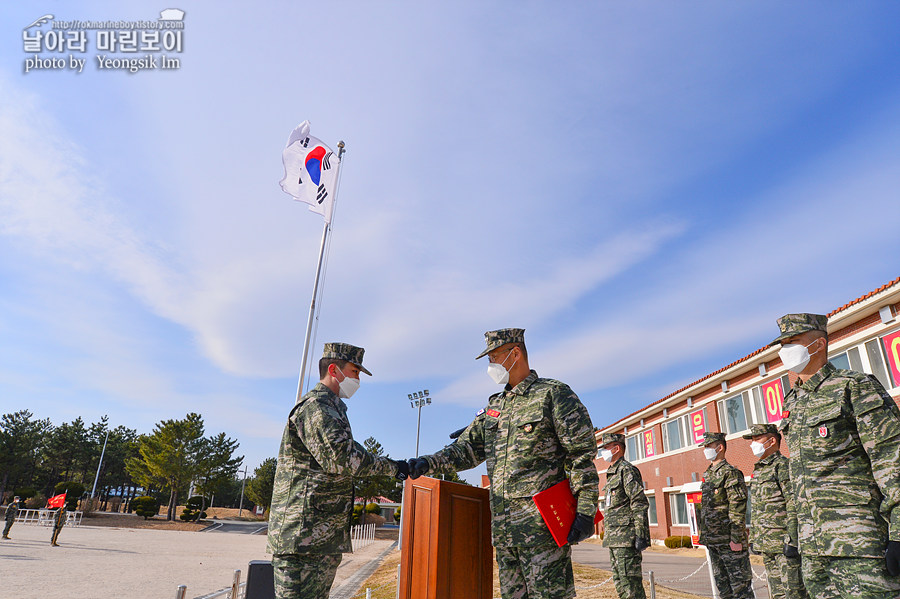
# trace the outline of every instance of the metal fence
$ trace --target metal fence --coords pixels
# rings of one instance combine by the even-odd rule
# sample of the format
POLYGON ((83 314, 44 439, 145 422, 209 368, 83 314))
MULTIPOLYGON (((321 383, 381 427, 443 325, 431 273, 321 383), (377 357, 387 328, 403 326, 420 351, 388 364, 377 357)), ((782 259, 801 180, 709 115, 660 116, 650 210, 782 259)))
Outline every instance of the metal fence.
POLYGON ((372 524, 359 525, 351 527, 351 541, 353 552, 369 545, 374 542, 375 524, 371 523, 372 524))
MULTIPOLYGON (((30 524, 34 524, 42 526, 52 526, 56 511, 45 509, 25 509, 19 511, 15 521, 17 523, 30 524)), ((77 526, 81 524, 83 512, 79 511, 67 511, 66 526, 77 526)))
MULTIPOLYGON (((193 599, 244 599, 246 592, 246 582, 241 582, 241 570, 234 570, 232 586, 212 593, 196 597, 193 599)), ((176 591, 175 599, 186 599, 187 585, 180 585, 176 591)))

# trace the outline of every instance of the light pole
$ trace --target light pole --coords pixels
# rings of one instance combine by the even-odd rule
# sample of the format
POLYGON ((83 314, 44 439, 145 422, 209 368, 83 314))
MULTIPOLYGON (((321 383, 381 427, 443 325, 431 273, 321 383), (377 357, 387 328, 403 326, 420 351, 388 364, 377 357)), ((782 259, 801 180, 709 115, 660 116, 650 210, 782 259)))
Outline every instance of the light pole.
POLYGON ((243 479, 242 484, 240 500, 239 509, 239 518, 242 514, 242 508, 244 493, 245 486, 247 474, 247 467, 245 464, 245 470, 243 479))
POLYGON ((417 432, 416 439, 416 450, 415 457, 419 457, 419 435, 421 419, 421 409, 423 406, 431 404, 431 398, 429 395, 429 391, 427 390, 418 391, 408 395, 410 402, 412 408, 418 408, 417 432))

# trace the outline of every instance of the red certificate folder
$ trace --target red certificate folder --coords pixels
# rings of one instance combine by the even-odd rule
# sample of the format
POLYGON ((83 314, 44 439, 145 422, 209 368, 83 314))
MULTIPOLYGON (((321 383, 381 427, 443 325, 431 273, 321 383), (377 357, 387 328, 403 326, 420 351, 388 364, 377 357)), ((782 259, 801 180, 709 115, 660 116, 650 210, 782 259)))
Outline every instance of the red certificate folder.
MULTIPOLYGON (((571 491, 568 479, 564 480, 533 496, 533 500, 558 546, 564 546, 567 542, 567 538, 576 515, 577 502, 571 491)), ((598 510, 594 520, 595 524, 603 519, 602 513, 598 510)))

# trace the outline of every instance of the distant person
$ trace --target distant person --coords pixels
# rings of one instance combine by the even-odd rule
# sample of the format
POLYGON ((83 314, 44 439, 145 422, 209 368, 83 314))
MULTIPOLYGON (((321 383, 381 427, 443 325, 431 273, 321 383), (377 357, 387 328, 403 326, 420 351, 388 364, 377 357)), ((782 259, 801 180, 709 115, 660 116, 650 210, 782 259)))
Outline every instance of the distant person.
POLYGON ((570 546, 592 536, 599 492, 599 477, 593 461, 596 454, 596 441, 588 411, 568 385, 552 379, 539 378, 529 365, 523 329, 502 329, 484 333, 487 346, 475 359, 489 356, 488 376, 504 390, 491 396, 486 407, 452 444, 431 455, 410 459, 410 477, 415 478, 429 472, 440 473, 470 469, 485 461, 490 482, 491 528, 499 571, 500 588, 503 599, 568 599, 575 596, 570 546), (577 503, 577 514, 568 534, 568 544, 558 547, 532 499, 534 495, 568 478, 577 503))
POLYGON ((789 314, 778 319, 780 334, 770 345, 780 344, 779 356, 785 368, 797 374, 796 385, 785 395, 781 429, 788 445, 791 482, 797 503, 799 549, 802 557, 803 581, 810 596, 815 598, 894 599, 900 595, 900 428, 900 410, 876 378, 865 373, 835 368, 828 360, 827 316, 813 314, 789 314))
POLYGON ((268 549, 273 555, 276 599, 327 599, 343 553, 351 551, 350 531, 354 477, 380 474, 405 479, 409 472, 407 463, 372 454, 353 439, 346 406, 341 398, 350 398, 358 388, 360 371, 372 376, 362 365, 364 349, 343 343, 326 343, 319 364, 320 382, 300 399, 289 414, 277 460, 269 518, 268 549))
POLYGON ((601 457, 611 464, 606 473, 604 492, 606 499, 603 546, 608 547, 616 592, 621 599, 647 599, 643 584, 642 553, 650 544, 650 537, 648 513, 649 503, 646 495, 640 470, 625 459, 625 436, 617 433, 608 433, 601 436, 601 457))
POLYGON ((726 461, 725 456, 728 445, 722 432, 706 432, 703 436, 704 457, 712 462, 704 473, 700 509, 698 514, 699 542, 707 548, 715 582, 721 599, 754 599, 752 587, 752 574, 746 536, 747 487, 742 472, 726 461))
POLYGON ((20 498, 16 495, 12 502, 7 507, 5 515, 5 525, 2 537, 2 539, 11 539, 8 535, 14 523, 19 511, 19 504, 20 498))
POLYGON ((58 508, 53 518, 53 529, 51 541, 51 546, 59 546, 57 540, 60 532, 65 525, 67 513, 65 504, 64 504, 58 508))
POLYGON ((751 440, 751 451, 758 459, 754 467, 751 488, 751 504, 752 508, 749 540, 751 551, 762 554, 772 599, 804 599, 808 597, 801 576, 801 560, 798 548, 796 507, 790 480, 788 460, 780 451, 781 436, 774 424, 757 424, 742 438, 751 440))

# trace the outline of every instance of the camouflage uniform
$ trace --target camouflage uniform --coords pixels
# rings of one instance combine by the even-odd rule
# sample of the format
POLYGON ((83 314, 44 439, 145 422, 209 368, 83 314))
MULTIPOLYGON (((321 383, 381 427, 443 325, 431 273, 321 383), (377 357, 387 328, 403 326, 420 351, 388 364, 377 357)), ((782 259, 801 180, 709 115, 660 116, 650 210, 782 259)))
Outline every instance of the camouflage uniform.
MULTIPOLYGON (((790 451, 790 474, 797 502, 798 530, 804 583, 811 596, 816 598, 849 597, 868 599, 891 599, 900 596, 900 578, 888 575, 884 557, 888 540, 900 540, 900 410, 876 379, 864 373, 838 369, 828 362, 804 383, 798 382, 785 397, 781 427, 790 451)), ((782 335, 773 344, 809 330, 826 330, 826 316, 795 313, 778 320, 782 335)))
MULTIPOLYGON (((269 520, 268 549, 272 555, 277 599, 319 598, 327 599, 342 553, 351 551, 350 532, 353 498, 353 477, 372 474, 395 475, 398 468, 393 460, 371 454, 353 439, 345 403, 321 381, 299 400, 290 413, 284 431, 277 461, 269 520)), ((345 359, 368 373, 361 365, 364 350, 347 344, 327 343, 323 357, 345 359)))
MULTIPOLYGON (((593 460, 597 448, 588 411, 573 391, 561 381, 540 378, 534 370, 514 387, 491 396, 486 407, 453 443, 432 455, 424 456, 433 472, 464 471, 486 461, 491 484, 492 540, 496 550, 503 599, 538 598, 568 599, 575 596, 570 545, 558 547, 534 503, 533 496, 568 477, 577 502, 577 513, 593 516, 596 512, 599 493, 599 478, 593 460)), ((521 328, 486 332, 487 349, 478 358, 508 343, 524 343, 524 332, 521 328)))
POLYGON ((59 533, 65 525, 67 513, 65 504, 58 508, 53 520, 53 529, 51 541, 51 546, 58 546, 57 540, 59 533))
MULTIPOLYGON (((620 598, 646 599, 642 576, 642 553, 635 548, 636 539, 650 539, 648 512, 649 502, 644 492, 643 482, 640 470, 622 457, 610 466, 606 473, 606 484, 604 488, 606 499, 603 546, 608 547, 615 586, 620 598)), ((625 437, 620 434, 604 434, 601 439, 601 447, 613 443, 624 443, 625 437)))
MULTIPOLYGON (((785 544, 798 548, 796 508, 790 481, 788 459, 777 451, 755 463, 751 486, 752 506, 750 534, 749 540, 754 550, 762 554, 766 569, 772 599, 804 599, 808 596, 801 579, 801 561, 799 557, 787 557, 784 553, 785 544)), ((752 425, 750 434, 744 435, 744 439, 767 434, 777 434, 777 429, 773 424, 752 425)))
MULTIPOLYGON (((715 581, 722 599, 753 599, 752 578, 746 535, 747 486, 742 473, 724 459, 710 464, 704 474, 704 480, 701 486, 702 495, 698 519, 700 536, 699 543, 707 547, 715 581), (743 545, 741 551, 733 551, 730 546, 731 542, 743 545)), ((724 434, 706 432, 703 441, 704 446, 725 440, 724 434)))
POLYGON ((17 516, 19 509, 18 505, 16 501, 11 501, 7 508, 5 515, 5 525, 2 538, 9 539, 8 534, 17 516))

